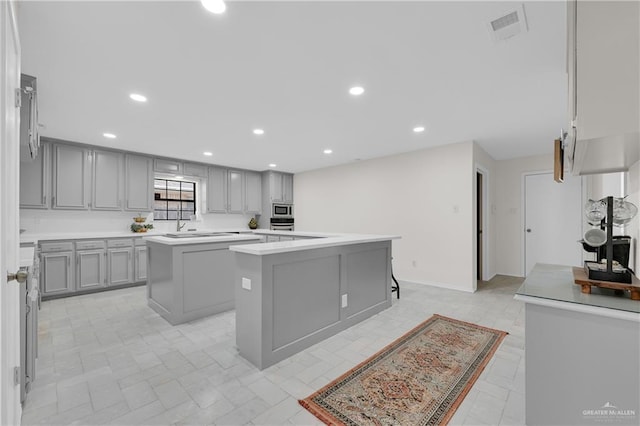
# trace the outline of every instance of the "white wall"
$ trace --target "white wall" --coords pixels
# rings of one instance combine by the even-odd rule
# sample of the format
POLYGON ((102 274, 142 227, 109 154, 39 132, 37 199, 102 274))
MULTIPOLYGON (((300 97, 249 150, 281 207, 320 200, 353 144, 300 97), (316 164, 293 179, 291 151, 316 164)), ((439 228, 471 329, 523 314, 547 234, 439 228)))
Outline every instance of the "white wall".
POLYGON ((475 208, 473 193, 475 170, 473 163, 473 142, 455 144, 302 173, 295 174, 294 197, 296 208, 296 230, 400 235, 402 239, 393 241, 394 274, 400 280, 436 285, 473 292, 476 284, 475 276, 474 233, 475 208))
POLYGON ((496 244, 495 259, 496 274, 516 276, 522 276, 523 267, 522 263, 523 239, 522 208, 522 174, 527 172, 550 171, 553 167, 553 155, 543 155, 509 160, 497 161, 495 185, 496 194, 495 201, 496 205, 495 220, 497 227, 495 231, 496 244))

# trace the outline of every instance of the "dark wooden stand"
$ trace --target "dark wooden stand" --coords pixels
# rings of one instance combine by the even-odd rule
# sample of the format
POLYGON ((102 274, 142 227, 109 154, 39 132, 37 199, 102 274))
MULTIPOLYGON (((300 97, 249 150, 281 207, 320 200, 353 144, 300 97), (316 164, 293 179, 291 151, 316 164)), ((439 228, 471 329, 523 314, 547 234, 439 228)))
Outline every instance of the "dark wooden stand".
POLYGON ((574 283, 582 286, 581 293, 590 294, 592 286, 611 289, 618 291, 629 291, 631 300, 636 300, 640 301, 640 280, 632 274, 632 284, 607 281, 600 281, 589 279, 584 269, 579 267, 573 267, 574 283))

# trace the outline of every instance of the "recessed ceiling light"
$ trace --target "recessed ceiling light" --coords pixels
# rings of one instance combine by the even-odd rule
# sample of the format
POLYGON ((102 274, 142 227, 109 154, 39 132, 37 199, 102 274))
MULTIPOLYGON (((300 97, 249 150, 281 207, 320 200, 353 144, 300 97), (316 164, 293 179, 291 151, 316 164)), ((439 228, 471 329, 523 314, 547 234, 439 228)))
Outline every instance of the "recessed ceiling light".
POLYGON ((226 9, 226 5, 224 1, 222 0, 201 0, 201 2, 204 8, 210 12, 216 14, 220 14, 224 13, 226 9))
POLYGON ((349 93, 352 95, 357 96, 362 95, 364 92, 364 88, 360 86, 354 86, 349 89, 349 93))
POLYGON ((270 169, 271 168, 273 168, 277 167, 277 165, 273 163, 269 164, 270 169))
POLYGON ((417 126, 413 128, 413 131, 416 133, 424 132, 425 131, 425 127, 423 126, 417 126))
POLYGON ((111 139, 115 139, 116 137, 116 135, 111 133, 103 133, 103 136, 106 138, 111 139))
POLYGON ((140 94, 134 93, 133 93, 128 96, 133 100, 139 102, 147 102, 147 100, 146 96, 140 94))
POLYGON ((333 151, 330 149, 326 149, 322 152, 325 154, 331 154, 333 151))
POLYGON ((212 156, 213 154, 214 153, 210 152, 206 151, 208 152, 203 152, 203 155, 208 156, 212 156))
POLYGON ((255 135, 262 135, 264 134, 264 130, 259 128, 256 129, 254 129, 253 132, 255 135))

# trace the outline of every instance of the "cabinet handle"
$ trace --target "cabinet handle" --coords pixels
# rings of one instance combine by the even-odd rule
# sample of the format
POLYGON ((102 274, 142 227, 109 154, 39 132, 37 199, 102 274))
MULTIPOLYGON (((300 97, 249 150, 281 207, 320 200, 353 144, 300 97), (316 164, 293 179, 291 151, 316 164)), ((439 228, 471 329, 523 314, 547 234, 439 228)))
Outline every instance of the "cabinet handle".
POLYGON ((47 206, 46 205, 46 195, 43 195, 42 201, 43 205, 47 206))
POLYGON ((56 197, 54 196, 52 196, 52 201, 51 199, 52 205, 52 207, 55 207, 56 205, 56 197))

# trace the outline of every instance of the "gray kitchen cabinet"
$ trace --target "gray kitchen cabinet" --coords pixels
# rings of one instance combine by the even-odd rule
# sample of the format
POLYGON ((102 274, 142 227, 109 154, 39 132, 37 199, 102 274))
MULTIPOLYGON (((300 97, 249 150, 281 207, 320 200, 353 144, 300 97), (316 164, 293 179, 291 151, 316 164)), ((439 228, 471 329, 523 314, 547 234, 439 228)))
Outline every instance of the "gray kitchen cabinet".
POLYGON ((271 202, 276 202, 293 203, 293 175, 285 173, 269 171, 268 173, 269 191, 271 202))
POLYGON ((133 263, 132 259, 133 255, 133 250, 132 246, 127 248, 111 248, 107 250, 108 277, 107 280, 107 285, 118 285, 133 283, 133 263))
POLYGON ((262 214, 262 194, 261 190, 262 182, 261 174, 256 172, 246 171, 245 174, 245 212, 252 214, 262 214))
POLYGON ((106 251, 103 249, 98 249, 96 250, 82 250, 76 252, 76 290, 83 290, 104 287, 106 283, 105 274, 105 269, 104 265, 106 257, 106 251))
POLYGON ((49 144, 42 144, 39 149, 38 156, 33 160, 29 153, 24 151, 29 149, 25 147, 21 147, 20 175, 20 208, 44 209, 48 208, 50 181, 50 169, 49 144))
POLYGON ((97 210, 122 210, 122 193, 123 171, 123 154, 117 152, 103 151, 97 150, 93 152, 93 160, 92 199, 91 208, 97 210))
POLYGON ((43 297, 55 295, 71 293, 75 290, 74 283, 74 279, 73 251, 58 251, 43 253, 41 255, 41 277, 40 286, 43 297))
POLYGON ((199 164, 185 162, 183 167, 185 172, 183 172, 185 176, 196 177, 202 177, 206 178, 208 175, 207 170, 207 166, 199 164))
POLYGON ((148 157, 136 155, 126 154, 125 159, 125 210, 142 211, 149 211, 153 210, 153 160, 148 157))
POLYGON ((236 170, 228 170, 227 175, 227 183, 228 187, 227 192, 227 213, 243 213, 245 205, 244 200, 244 172, 236 170))
POLYGON ((84 148, 72 145, 53 144, 53 181, 52 208, 57 209, 76 209, 85 210, 89 208, 90 185, 90 172, 89 161, 90 151, 84 148))
POLYGON ((144 246, 138 246, 134 247, 135 254, 134 259, 134 282, 141 282, 147 280, 147 249, 146 245, 144 246))
POLYGON ((213 213, 227 213, 227 170, 221 167, 211 166, 208 171, 207 192, 207 211, 213 213))
POLYGON ((640 159, 640 103, 638 94, 640 90, 640 68, 639 53, 640 45, 640 4, 636 1, 614 1, 610 2, 590 1, 569 1, 567 15, 567 64, 569 95, 569 139, 566 150, 569 165, 574 175, 580 175, 626 171, 640 159))
POLYGON ((183 174, 183 163, 179 161, 175 160, 165 159, 154 159, 154 171, 157 172, 167 173, 174 174, 183 174))

